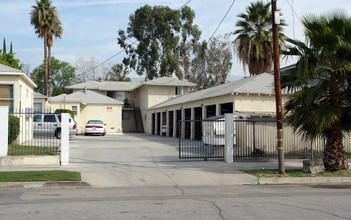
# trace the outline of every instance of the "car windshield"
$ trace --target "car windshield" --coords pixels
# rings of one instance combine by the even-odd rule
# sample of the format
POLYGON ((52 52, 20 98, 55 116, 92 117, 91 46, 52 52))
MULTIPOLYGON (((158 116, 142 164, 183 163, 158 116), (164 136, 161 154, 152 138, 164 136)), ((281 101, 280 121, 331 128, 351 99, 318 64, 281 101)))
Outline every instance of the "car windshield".
POLYGON ((104 123, 100 120, 89 120, 87 124, 102 124, 104 123))

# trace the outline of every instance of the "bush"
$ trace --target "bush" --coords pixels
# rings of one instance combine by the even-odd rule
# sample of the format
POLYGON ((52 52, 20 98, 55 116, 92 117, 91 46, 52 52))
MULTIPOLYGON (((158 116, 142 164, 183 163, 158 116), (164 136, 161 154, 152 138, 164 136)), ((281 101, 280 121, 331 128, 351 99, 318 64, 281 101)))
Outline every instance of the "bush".
POLYGON ((8 124, 8 140, 9 144, 16 140, 20 132, 20 119, 18 117, 11 115, 9 115, 8 124))
POLYGON ((56 109, 54 113, 60 114, 63 113, 69 113, 72 117, 74 120, 74 112, 72 110, 64 109, 56 109))

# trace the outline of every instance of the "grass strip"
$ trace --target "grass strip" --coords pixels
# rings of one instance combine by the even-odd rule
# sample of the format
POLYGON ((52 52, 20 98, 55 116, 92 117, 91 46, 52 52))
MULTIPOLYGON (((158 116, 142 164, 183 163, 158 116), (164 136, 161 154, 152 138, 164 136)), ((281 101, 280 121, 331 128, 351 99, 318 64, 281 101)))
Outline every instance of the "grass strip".
POLYGON ((303 172, 301 169, 291 169, 285 170, 285 175, 281 175, 278 173, 278 169, 258 169, 254 170, 241 170, 242 172, 258 177, 270 178, 271 177, 351 177, 351 170, 341 170, 333 172, 329 172, 327 171, 323 173, 312 174, 303 172))
POLYGON ((12 171, 0 172, 0 182, 24 182, 43 181, 81 181, 81 176, 79 172, 67 171, 55 170, 51 170, 53 171, 12 171))
POLYGON ((57 155, 58 149, 58 147, 45 147, 31 146, 13 145, 9 145, 8 148, 8 154, 9 156, 28 155, 57 155))

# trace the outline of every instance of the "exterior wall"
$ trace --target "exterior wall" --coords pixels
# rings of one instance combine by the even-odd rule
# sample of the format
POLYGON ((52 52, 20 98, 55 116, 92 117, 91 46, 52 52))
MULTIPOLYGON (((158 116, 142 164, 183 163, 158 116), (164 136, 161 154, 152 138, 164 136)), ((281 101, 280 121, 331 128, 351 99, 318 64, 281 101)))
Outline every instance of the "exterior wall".
MULTIPOLYGON (((14 76, 9 75, 0 77, 0 85, 13 85, 13 112, 15 113, 20 111, 23 112, 27 111, 27 109, 32 109, 33 105, 34 95, 33 86, 19 76, 14 76)), ((20 115, 20 133, 17 142, 21 144, 24 140, 28 140, 32 139, 32 118, 24 115, 20 115)))
POLYGON ((123 110, 122 113, 122 124, 123 132, 131 132, 136 131, 135 119, 134 114, 134 110, 123 110))
POLYGON ((146 110, 148 107, 146 106, 150 105, 148 103, 148 88, 147 86, 143 86, 139 88, 138 89, 139 96, 139 100, 141 116, 143 123, 144 131, 146 131, 147 125, 148 123, 145 118, 146 110))
POLYGON ((86 124, 88 120, 90 120, 94 119, 101 120, 106 124, 106 132, 109 133, 122 133, 122 105, 118 105, 96 104, 89 104, 83 107, 81 105, 81 110, 78 125, 79 132, 84 132, 85 126, 85 122, 86 124))
POLYGON ((34 103, 41 103, 42 105, 42 109, 40 109, 44 112, 51 112, 51 105, 50 105, 48 100, 44 98, 35 98, 34 101, 34 103))
POLYGON ((23 111, 27 108, 32 108, 33 106, 34 93, 33 90, 34 88, 19 76, 13 76, 7 75, 9 76, 4 76, 0 78, 0 84, 5 85, 13 85, 13 107, 14 111, 18 111, 21 108, 23 111))
POLYGON ((80 133, 84 133, 86 121, 94 119, 101 120, 106 124, 106 133, 122 133, 122 105, 110 104, 92 104, 84 105, 80 103, 71 103, 55 102, 51 102, 51 106, 53 111, 57 109, 67 109, 72 110, 72 106, 77 106, 77 114, 74 118, 77 124, 79 134, 80 133), (112 107, 112 109, 108 109, 107 107, 112 107))
MULTIPOLYGON (((266 95, 252 94, 248 95, 244 94, 231 94, 233 95, 228 95, 195 101, 187 103, 179 104, 160 108, 147 110, 146 112, 147 116, 147 122, 145 127, 145 132, 152 135, 152 114, 155 113, 167 111, 172 111, 182 109, 194 108, 199 107, 203 107, 203 118, 205 117, 206 113, 205 107, 211 105, 216 105, 216 115, 220 115, 220 104, 233 102, 233 111, 243 112, 264 113, 275 113, 275 95, 266 95)), ((288 100, 289 96, 283 95, 282 98, 283 105, 288 100)))
MULTIPOLYGON (((275 96, 273 95, 244 95, 240 94, 235 96, 235 111, 244 112, 276 112, 275 96)), ((282 103, 284 106, 284 103, 288 100, 288 96, 283 95, 285 96, 282 96, 282 103)))

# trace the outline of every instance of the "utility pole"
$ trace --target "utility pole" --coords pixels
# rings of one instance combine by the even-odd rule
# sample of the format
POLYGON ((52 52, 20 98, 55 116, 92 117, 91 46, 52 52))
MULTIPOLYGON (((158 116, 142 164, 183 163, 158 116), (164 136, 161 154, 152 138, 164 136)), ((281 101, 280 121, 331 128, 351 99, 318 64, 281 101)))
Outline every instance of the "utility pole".
POLYGON ((274 83, 275 89, 276 109, 276 113, 277 135, 277 140, 278 162, 278 166, 279 174, 285 175, 284 157, 283 138, 283 133, 282 110, 282 101, 281 94, 280 71, 279 57, 278 34, 278 25, 280 24, 280 20, 279 13, 276 9, 276 2, 279 0, 271 0, 272 11, 272 15, 273 47, 273 51, 274 73, 274 83))

